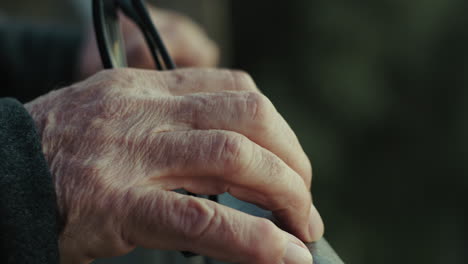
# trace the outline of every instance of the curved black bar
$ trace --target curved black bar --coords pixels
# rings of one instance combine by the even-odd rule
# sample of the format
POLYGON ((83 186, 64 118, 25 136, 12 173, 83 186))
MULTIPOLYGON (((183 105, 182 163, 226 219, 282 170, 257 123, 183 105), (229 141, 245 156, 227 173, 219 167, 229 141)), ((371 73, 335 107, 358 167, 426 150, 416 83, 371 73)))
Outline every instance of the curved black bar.
POLYGON ((157 70, 171 70, 177 68, 169 54, 157 30, 152 21, 143 1, 125 0, 93 0, 93 18, 96 37, 101 58, 104 68, 108 69, 122 67, 127 67, 127 61, 120 26, 118 14, 118 7, 130 19, 137 25, 142 33, 149 48, 156 66, 157 70))
POLYGON ((122 67, 127 67, 127 63, 123 41, 118 17, 117 6, 114 0, 93 0, 93 18, 96 38, 102 62, 105 69, 108 69, 122 67))
POLYGON ((155 63, 156 69, 160 70, 164 70, 163 66, 159 58, 158 51, 158 47, 154 41, 153 38, 148 31, 147 27, 139 15, 136 11, 131 0, 116 0, 119 6, 125 15, 129 18, 134 21, 137 26, 138 26, 144 37, 148 46, 152 56, 155 63))
POLYGON ((109 69, 107 68, 112 68, 111 57, 109 53, 108 48, 106 45, 105 36, 105 31, 103 27, 103 21, 104 17, 103 10, 103 2, 100 0, 93 0, 93 20, 95 33, 98 47, 101 58, 104 68, 109 69))
POLYGON ((144 27, 144 31, 148 32, 148 35, 144 35, 152 39, 146 39, 149 45, 153 44, 155 49, 159 51, 159 54, 163 60, 166 70, 171 70, 176 68, 176 65, 169 54, 159 33, 154 25, 148 12, 142 0, 132 0, 135 10, 142 21, 142 26, 144 27))

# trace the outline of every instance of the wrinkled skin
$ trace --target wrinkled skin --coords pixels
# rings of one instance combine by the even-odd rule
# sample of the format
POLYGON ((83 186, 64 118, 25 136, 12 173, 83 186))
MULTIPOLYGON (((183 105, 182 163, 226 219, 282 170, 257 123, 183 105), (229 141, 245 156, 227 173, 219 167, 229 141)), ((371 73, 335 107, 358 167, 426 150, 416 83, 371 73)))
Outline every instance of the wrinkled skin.
POLYGON ((297 250, 305 247, 301 241, 315 241, 323 235, 323 224, 317 211, 312 204, 309 190, 311 182, 311 166, 295 135, 267 98, 259 92, 251 78, 246 73, 223 70, 198 70, 192 69, 162 72, 122 69, 101 72, 87 80, 67 88, 52 92, 25 105, 36 122, 42 142, 43 150, 53 176, 63 228, 59 240, 62 263, 88 263, 96 258, 123 255, 138 246, 157 249, 185 250, 236 263, 311 263, 307 256, 301 260, 297 250), (171 191, 180 188, 199 194, 219 194, 227 192, 240 199, 254 203, 273 212, 284 229, 295 236, 288 234, 267 220, 251 216, 204 199, 179 194, 171 191))

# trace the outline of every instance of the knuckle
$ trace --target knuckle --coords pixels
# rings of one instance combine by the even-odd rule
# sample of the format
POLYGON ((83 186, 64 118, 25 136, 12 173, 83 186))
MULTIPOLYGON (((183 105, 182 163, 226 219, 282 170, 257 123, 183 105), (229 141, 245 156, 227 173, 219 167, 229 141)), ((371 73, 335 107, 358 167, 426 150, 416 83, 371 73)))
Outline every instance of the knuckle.
POLYGON ((270 152, 266 151, 264 151, 263 155, 263 159, 266 165, 267 163, 268 165, 268 169, 270 173, 272 178, 274 177, 278 181, 282 179, 285 175, 290 175, 289 170, 286 164, 279 158, 274 154, 270 152))
POLYGON ((269 220, 265 219, 259 219, 256 224, 255 231, 256 229, 259 234, 263 234, 261 240, 268 244, 268 246, 262 243, 257 243, 250 248, 249 254, 254 261, 254 263, 271 263, 272 258, 280 260, 281 258, 282 246, 281 246, 283 238, 281 234, 275 224, 269 220))
POLYGON ((182 235, 189 239, 198 239, 202 238, 204 234, 208 233, 210 229, 214 227, 213 223, 214 223, 216 217, 215 210, 204 204, 199 201, 189 197, 190 198, 183 199, 180 207, 182 211, 180 215, 180 225, 182 228, 182 235))
POLYGON ((130 70, 125 68, 119 68, 117 69, 106 69, 99 72, 96 76, 98 80, 105 80, 118 82, 120 79, 124 78, 129 75, 130 75, 130 70))
POLYGON ((245 101, 246 111, 249 115, 252 121, 254 121, 259 125, 261 129, 265 129, 267 126, 272 125, 271 118, 276 111, 273 106, 270 100, 264 95, 260 93, 256 92, 248 92, 245 96, 245 101))
POLYGON ((261 218, 260 220, 259 218, 257 225, 257 229, 259 232, 260 233, 269 238, 271 238, 276 232, 277 227, 276 227, 274 223, 267 219, 265 219, 261 218))
POLYGON ((103 70, 95 75, 90 81, 88 85, 88 87, 92 93, 101 92, 110 92, 117 88, 120 88, 121 84, 121 81, 117 72, 121 70, 103 70))
POLYGON ((176 70, 174 71, 163 73, 165 78, 166 83, 167 81, 167 86, 176 87, 178 87, 185 84, 188 80, 189 81, 190 72, 186 70, 176 70))
POLYGON ((248 145, 249 145, 246 138, 242 135, 231 132, 223 132, 221 133, 217 133, 213 139, 212 144, 212 150, 213 160, 220 162, 224 169, 230 172, 242 170, 243 169, 244 159, 249 159, 244 155, 251 152, 245 150, 248 145))
POLYGON ((127 89, 132 88, 141 88, 143 83, 144 83, 145 77, 143 72, 128 68, 119 68, 113 69, 104 70, 96 74, 93 79, 92 86, 97 87, 111 91, 119 94, 123 88, 127 89))
POLYGON ((247 73, 243 71, 231 71, 230 73, 235 90, 237 90, 258 91, 258 89, 252 77, 247 73))

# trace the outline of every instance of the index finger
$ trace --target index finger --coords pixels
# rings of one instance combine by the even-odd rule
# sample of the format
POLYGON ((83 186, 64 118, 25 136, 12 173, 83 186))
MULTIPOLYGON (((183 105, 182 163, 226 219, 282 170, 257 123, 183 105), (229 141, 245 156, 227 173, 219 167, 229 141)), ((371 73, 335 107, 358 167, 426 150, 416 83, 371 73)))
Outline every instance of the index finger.
POLYGON ((177 193, 155 190, 150 187, 144 187, 131 190, 129 202, 126 206, 129 212, 128 220, 124 224, 124 232, 131 243, 148 248, 153 248, 194 252, 220 260, 238 263, 247 263, 266 264, 277 263, 294 264, 308 264, 312 263, 312 258, 305 245, 297 238, 281 230, 270 221, 263 218, 255 217, 207 200, 194 197, 185 196, 177 193))
POLYGON ((198 194, 212 195, 228 192, 238 199, 255 204, 273 212, 285 229, 295 234, 303 240, 312 241, 318 239, 323 231, 323 225, 318 213, 311 204, 311 196, 301 177, 278 157, 269 151, 259 146, 244 136, 233 132, 214 131, 184 131, 163 133, 155 136, 150 140, 145 140, 144 145, 149 147, 144 151, 136 150, 128 155, 137 156, 139 160, 144 161, 144 171, 148 172, 145 178, 138 179, 138 186, 160 186, 167 190, 183 189, 198 194))

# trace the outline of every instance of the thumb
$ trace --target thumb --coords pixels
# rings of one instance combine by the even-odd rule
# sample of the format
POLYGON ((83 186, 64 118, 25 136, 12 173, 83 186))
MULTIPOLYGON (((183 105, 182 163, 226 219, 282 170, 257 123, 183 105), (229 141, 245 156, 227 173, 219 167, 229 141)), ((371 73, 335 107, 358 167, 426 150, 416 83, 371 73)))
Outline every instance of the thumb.
POLYGON ((278 263, 293 264, 312 263, 312 258, 306 246, 297 238, 281 230, 269 220, 252 216, 205 199, 180 194, 172 192, 157 190, 151 190, 147 186, 133 190, 130 196, 132 207, 124 229, 129 243, 148 248, 170 250, 188 251, 211 257, 219 260, 238 263, 254 263, 265 264, 278 263))

